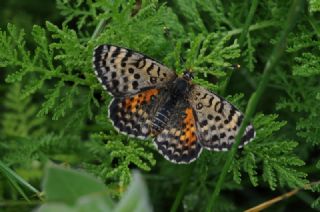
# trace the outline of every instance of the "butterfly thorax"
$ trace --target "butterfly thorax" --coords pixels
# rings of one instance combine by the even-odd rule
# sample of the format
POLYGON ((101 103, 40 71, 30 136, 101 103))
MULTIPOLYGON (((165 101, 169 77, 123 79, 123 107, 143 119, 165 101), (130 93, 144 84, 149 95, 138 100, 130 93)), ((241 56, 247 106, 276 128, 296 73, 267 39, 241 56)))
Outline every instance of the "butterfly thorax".
POLYGON ((190 90, 190 82, 183 78, 178 77, 174 82, 172 88, 172 95, 179 98, 179 97, 183 97, 183 98, 187 95, 190 90))
POLYGON ((170 94, 164 103, 159 109, 155 115, 152 121, 152 130, 151 130, 153 135, 157 135, 158 134, 166 127, 171 115, 174 111, 177 103, 183 101, 186 97, 187 96, 191 86, 190 81, 188 81, 184 78, 183 78, 178 77, 174 82, 170 88, 170 94))

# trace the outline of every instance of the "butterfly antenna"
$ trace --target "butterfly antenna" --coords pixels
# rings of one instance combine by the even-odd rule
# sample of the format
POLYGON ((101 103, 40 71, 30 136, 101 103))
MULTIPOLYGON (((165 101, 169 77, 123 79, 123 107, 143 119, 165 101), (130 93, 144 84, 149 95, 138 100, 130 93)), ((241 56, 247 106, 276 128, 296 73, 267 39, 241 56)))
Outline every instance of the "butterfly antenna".
POLYGON ((240 64, 231 64, 231 65, 224 67, 223 70, 229 70, 233 71, 240 70, 241 66, 240 64))
POLYGON ((185 64, 185 59, 180 55, 179 54, 180 63, 181 65, 185 64))

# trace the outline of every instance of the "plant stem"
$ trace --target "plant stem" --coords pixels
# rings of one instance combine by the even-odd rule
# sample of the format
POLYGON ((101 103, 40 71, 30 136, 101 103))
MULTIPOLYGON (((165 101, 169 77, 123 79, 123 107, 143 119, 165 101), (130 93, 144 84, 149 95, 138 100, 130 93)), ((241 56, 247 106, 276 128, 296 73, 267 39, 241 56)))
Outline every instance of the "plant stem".
POLYGON ((242 47, 244 43, 244 39, 245 39, 249 30, 250 25, 252 21, 254 15, 258 4, 258 0, 253 0, 251 4, 251 6, 249 12, 249 13, 245 22, 245 25, 244 26, 241 34, 239 40, 240 47, 242 47))
POLYGON ((101 32, 105 28, 107 21, 105 20, 101 20, 98 25, 95 29, 91 37, 92 40, 98 37, 101 32))
MULTIPOLYGON (((318 185, 320 181, 316 181, 305 185, 303 187, 294 189, 279 196, 273 198, 249 209, 245 210, 245 212, 254 212, 263 210, 270 207, 276 203, 283 200, 287 199, 295 195, 297 196, 308 204, 311 205, 314 200, 311 196, 304 192, 304 190, 310 190, 312 186, 318 185)), ((315 208, 313 208, 317 211, 320 211, 319 209, 315 208)))
POLYGON ((269 58, 265 66, 263 74, 262 79, 255 93, 251 97, 248 104, 246 112, 245 117, 242 123, 238 134, 236 137, 236 141, 233 146, 227 157, 227 160, 218 179, 218 181, 209 201, 206 212, 212 211, 213 206, 216 202, 220 192, 226 176, 236 152, 237 149, 240 143, 241 138, 245 130, 245 128, 255 111, 258 103, 265 89, 269 79, 270 73, 275 70, 274 67, 276 66, 286 47, 286 43, 287 37, 289 33, 295 25, 295 24, 300 13, 304 8, 305 0, 294 0, 289 10, 286 23, 278 41, 278 42, 274 48, 272 53, 269 58))
POLYGON ((299 190, 300 189, 295 189, 291 191, 284 194, 280 196, 278 196, 272 199, 262 203, 263 204, 260 204, 252 208, 245 210, 245 212, 253 212, 260 211, 267 208, 276 203, 283 200, 288 198, 296 194, 299 190))
POLYGON ((29 201, 28 197, 26 195, 23 191, 18 184, 22 185, 23 186, 29 190, 33 192, 41 199, 41 196, 40 191, 39 191, 34 187, 17 174, 2 162, 0 160, 0 173, 2 173, 12 184, 15 188, 27 201, 29 201))
MULTIPOLYGON (((274 21, 262 21, 264 22, 260 22, 249 26, 248 30, 249 32, 257 30, 266 28, 271 27, 277 26, 280 24, 274 21)), ((245 29, 241 28, 237 28, 239 29, 235 29, 227 32, 227 34, 231 36, 236 35, 242 33, 242 31, 245 29)))

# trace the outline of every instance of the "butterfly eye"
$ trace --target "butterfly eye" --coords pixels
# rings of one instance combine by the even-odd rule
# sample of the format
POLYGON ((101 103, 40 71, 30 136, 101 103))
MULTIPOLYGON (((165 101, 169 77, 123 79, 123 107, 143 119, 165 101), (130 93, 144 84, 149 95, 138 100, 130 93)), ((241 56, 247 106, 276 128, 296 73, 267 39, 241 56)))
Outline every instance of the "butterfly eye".
POLYGON ((199 110, 203 108, 203 104, 202 103, 198 103, 196 106, 196 110, 197 109, 199 110))

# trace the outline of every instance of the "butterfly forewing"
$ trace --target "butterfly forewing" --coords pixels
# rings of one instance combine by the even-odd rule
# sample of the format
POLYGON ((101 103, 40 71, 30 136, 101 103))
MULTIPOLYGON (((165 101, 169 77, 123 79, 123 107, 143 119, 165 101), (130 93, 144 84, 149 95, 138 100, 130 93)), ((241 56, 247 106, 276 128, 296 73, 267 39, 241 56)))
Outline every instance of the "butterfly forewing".
POLYGON ((155 88, 165 87, 167 83, 172 81, 177 77, 175 73, 163 65, 146 56, 128 49, 110 45, 102 45, 95 48, 93 60, 94 68, 99 81, 103 84, 104 88, 114 96, 129 96, 151 88, 155 88))
MULTIPOLYGON (((189 96, 188 100, 195 112, 197 120, 197 127, 201 145, 206 148, 210 150, 219 151, 225 151, 230 149, 232 145, 235 141, 235 138, 238 132, 243 119, 243 114, 235 107, 232 104, 215 94, 198 85, 193 85, 189 96)), ((251 124, 247 126, 239 147, 241 147, 251 141, 255 136, 255 132, 251 124)))

